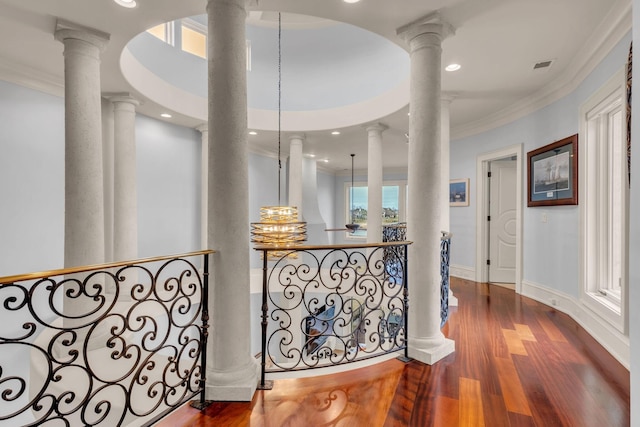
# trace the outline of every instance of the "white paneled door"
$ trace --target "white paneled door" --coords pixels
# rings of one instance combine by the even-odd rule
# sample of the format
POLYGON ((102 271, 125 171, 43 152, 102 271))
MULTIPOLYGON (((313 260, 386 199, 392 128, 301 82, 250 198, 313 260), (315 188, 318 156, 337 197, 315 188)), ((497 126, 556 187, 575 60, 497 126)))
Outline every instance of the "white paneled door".
POLYGON ((489 281, 501 283, 515 283, 516 249, 516 184, 517 173, 515 160, 500 160, 490 162, 490 181, 489 210, 490 214, 489 223, 489 281))

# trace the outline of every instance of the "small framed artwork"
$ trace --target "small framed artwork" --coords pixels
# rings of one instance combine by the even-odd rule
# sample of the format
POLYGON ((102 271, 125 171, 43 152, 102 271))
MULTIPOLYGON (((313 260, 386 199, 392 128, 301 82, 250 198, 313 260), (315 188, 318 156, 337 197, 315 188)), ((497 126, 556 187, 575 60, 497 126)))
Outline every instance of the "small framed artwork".
POLYGON ((449 191, 450 206, 469 206, 469 196, 468 192, 469 186, 469 178, 465 178, 463 179, 454 179, 450 180, 450 193, 449 191))
POLYGON ((527 206, 532 207, 539 206, 578 205, 578 135, 576 134, 527 153, 528 189, 528 202, 527 206))

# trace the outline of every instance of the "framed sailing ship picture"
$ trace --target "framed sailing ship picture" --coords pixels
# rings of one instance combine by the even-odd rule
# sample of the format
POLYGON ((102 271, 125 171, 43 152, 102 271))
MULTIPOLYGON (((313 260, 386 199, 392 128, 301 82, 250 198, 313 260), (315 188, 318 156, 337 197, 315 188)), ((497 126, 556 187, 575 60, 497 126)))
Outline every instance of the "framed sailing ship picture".
POLYGON ((528 187, 528 202, 527 206, 532 207, 539 206, 578 205, 578 135, 576 134, 527 153, 528 187))

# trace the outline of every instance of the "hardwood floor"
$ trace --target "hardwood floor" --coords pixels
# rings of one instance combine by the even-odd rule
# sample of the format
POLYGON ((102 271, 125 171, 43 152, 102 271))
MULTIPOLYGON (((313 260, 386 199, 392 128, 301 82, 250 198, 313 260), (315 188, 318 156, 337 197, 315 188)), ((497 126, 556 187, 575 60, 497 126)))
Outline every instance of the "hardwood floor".
POLYGON ((453 308, 448 324, 442 329, 445 335, 456 341, 456 352, 430 367, 414 360, 406 364, 395 359, 345 373, 298 379, 276 380, 272 391, 257 391, 252 402, 213 403, 204 412, 185 406, 159 423, 159 427, 260 426, 269 427, 356 426, 375 427, 408 426, 477 427, 532 426, 620 427, 629 426, 629 372, 610 356, 569 317, 535 301, 518 295, 509 289, 452 278, 451 286, 459 301, 459 308, 453 308))

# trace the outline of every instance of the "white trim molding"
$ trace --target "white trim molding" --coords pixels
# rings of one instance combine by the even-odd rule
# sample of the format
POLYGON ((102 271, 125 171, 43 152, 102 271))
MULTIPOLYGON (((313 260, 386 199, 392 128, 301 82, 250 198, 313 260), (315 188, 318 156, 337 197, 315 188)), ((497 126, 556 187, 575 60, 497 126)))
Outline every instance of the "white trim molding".
POLYGON ((474 268, 465 266, 457 265, 450 265, 449 271, 451 276, 471 281, 475 281, 476 272, 474 268))
POLYGON ((631 2, 627 0, 619 0, 611 5, 610 12, 599 26, 593 30, 591 39, 586 41, 583 48, 578 51, 571 63, 557 78, 544 87, 534 93, 503 109, 475 121, 464 124, 451 129, 451 139, 458 139, 470 136, 505 125, 530 114, 562 98, 575 90, 626 34, 632 29, 631 8, 631 2))
POLYGON ((521 289, 523 257, 523 167, 525 163, 522 143, 478 155, 476 162, 476 192, 477 196, 476 211, 476 258, 475 281, 482 283, 487 282, 489 278, 486 263, 488 251, 488 243, 489 235, 487 217, 489 213, 487 190, 487 176, 490 161, 516 156, 516 222, 515 289, 517 293, 521 293, 521 289))
POLYGON ((51 75, 31 67, 11 61, 0 58, 0 80, 42 92, 59 97, 64 97, 64 77, 61 75, 51 75))
POLYGON ((602 320, 624 334, 628 331, 628 279, 627 275, 628 231, 628 188, 626 184, 626 128, 624 124, 624 108, 626 97, 626 67, 622 67, 608 81, 581 105, 579 114, 580 126, 579 174, 580 224, 580 273, 579 278, 581 303, 602 320), (610 127, 610 114, 617 109, 618 114, 622 113, 622 134, 619 139, 613 139, 610 127), (620 284, 620 300, 616 302, 601 295, 601 289, 610 289, 616 282, 620 284), (623 195, 617 194, 614 186, 616 174, 619 181, 623 195), (614 239, 613 227, 617 225, 621 241, 614 239), (613 148, 617 143, 620 150, 616 156, 613 148), (617 206, 618 211, 612 211, 611 206, 617 206), (619 254, 615 256, 616 243, 619 254), (620 263, 616 269, 616 260, 620 263))
POLYGON ((521 288, 521 294, 553 308, 568 315, 574 320, 583 328, 618 361, 627 369, 630 369, 630 345, 629 338, 620 332, 609 323, 605 321, 578 300, 571 296, 537 283, 523 280, 521 288))

